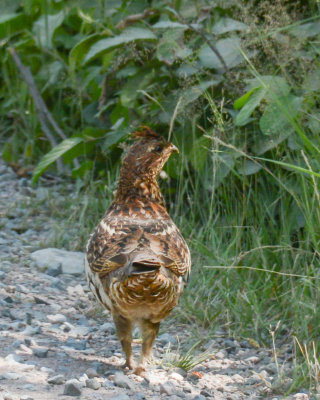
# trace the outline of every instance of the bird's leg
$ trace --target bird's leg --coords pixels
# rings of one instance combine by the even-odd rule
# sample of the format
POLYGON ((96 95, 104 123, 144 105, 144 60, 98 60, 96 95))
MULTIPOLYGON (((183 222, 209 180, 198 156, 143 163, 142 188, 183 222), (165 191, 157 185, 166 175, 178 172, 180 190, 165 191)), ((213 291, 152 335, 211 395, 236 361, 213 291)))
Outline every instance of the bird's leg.
POLYGON ((132 341, 132 330, 133 326, 131 321, 119 315, 113 314, 113 317, 116 328, 118 338, 119 338, 126 360, 124 367, 128 367, 130 369, 134 369, 134 364, 132 356, 132 349, 131 345, 132 341))
POLYGON ((135 369, 134 373, 137 375, 142 375, 145 370, 145 366, 146 362, 150 359, 152 351, 152 345, 159 330, 160 323, 153 323, 150 321, 144 320, 140 323, 142 334, 142 348, 140 360, 138 367, 135 369))

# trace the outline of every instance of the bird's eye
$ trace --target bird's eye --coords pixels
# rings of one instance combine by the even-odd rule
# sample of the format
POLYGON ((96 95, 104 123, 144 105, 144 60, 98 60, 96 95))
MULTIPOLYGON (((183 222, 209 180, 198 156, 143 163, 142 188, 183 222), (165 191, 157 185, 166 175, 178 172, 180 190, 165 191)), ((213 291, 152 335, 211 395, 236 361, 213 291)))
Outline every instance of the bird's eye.
POLYGON ((160 153, 163 149, 164 148, 160 145, 158 145, 155 147, 155 151, 160 153))

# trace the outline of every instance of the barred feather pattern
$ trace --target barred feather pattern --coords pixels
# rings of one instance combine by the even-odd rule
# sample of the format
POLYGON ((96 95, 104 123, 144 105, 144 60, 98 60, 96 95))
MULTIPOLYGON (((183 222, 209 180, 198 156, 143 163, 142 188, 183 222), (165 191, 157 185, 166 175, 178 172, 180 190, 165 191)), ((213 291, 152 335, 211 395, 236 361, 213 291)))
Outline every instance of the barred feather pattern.
POLYGON ((126 355, 126 365, 132 369, 131 333, 133 324, 138 323, 142 329, 143 341, 140 364, 136 371, 139 375, 144 369, 145 360, 150 356, 152 345, 159 328, 159 322, 168 315, 177 304, 181 293, 189 278, 191 263, 189 248, 167 211, 156 178, 172 152, 177 151, 176 147, 145 126, 135 134, 139 141, 132 145, 123 160, 115 199, 91 235, 87 243, 85 268, 88 284, 98 301, 112 313, 123 350, 126 355))

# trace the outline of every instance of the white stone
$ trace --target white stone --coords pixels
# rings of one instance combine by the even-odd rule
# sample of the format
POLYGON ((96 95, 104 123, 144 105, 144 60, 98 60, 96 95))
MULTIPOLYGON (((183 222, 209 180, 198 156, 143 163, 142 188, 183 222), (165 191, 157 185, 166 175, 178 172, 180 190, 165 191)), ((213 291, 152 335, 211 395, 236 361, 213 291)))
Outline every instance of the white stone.
POLYGON ((62 314, 55 314, 53 315, 47 315, 47 318, 50 323, 56 324, 60 324, 66 322, 66 317, 62 314))
POLYGON ((170 379, 172 379, 176 381, 180 381, 180 382, 184 380, 184 377, 178 373, 174 372, 173 372, 167 377, 170 379))
POLYGON ((67 287, 67 291, 70 296, 85 296, 84 290, 82 286, 79 284, 75 286, 74 287, 70 286, 67 287))
POLYGON ((35 263, 37 268, 43 271, 55 265, 61 262, 62 272, 73 275, 80 275, 84 273, 84 253, 80 252, 75 252, 69 251, 53 248, 47 248, 36 251, 31 254, 31 258, 35 263))

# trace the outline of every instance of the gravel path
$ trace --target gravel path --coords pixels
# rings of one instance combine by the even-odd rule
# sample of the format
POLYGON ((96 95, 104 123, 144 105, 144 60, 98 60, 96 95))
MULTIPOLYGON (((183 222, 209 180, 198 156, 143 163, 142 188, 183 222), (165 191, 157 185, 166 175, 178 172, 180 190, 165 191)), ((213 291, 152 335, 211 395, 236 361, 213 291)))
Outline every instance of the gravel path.
MULTIPOLYGON (((52 235, 54 222, 45 212, 45 206, 36 214, 33 210, 32 203, 43 196, 43 188, 32 189, 28 179, 19 177, 0 160, 0 370, 0 400, 45 400, 77 398, 95 400, 185 399, 190 400, 221 399, 233 400, 242 399, 311 399, 306 389, 286 397, 276 393, 284 393, 286 388, 290 386, 290 364, 285 363, 290 357, 290 350, 283 349, 278 360, 288 378, 279 380, 277 370, 271 350, 259 348, 245 340, 239 342, 219 331, 200 350, 210 349, 207 359, 187 372, 174 366, 178 353, 184 355, 183 347, 190 338, 189 327, 176 325, 174 317, 164 324, 154 347, 156 362, 150 366, 145 378, 138 377, 120 368, 124 361, 110 315, 97 306, 87 288, 81 266, 69 270, 57 261, 58 252, 33 253, 42 248, 48 236, 52 235), (49 268, 43 268, 44 260, 49 268)), ((139 335, 137 332, 133 351, 138 353, 140 349, 139 335)), ((67 256, 80 262, 82 254, 69 252, 67 256)), ((56 185, 50 189, 50 195, 60 196, 56 185)))

